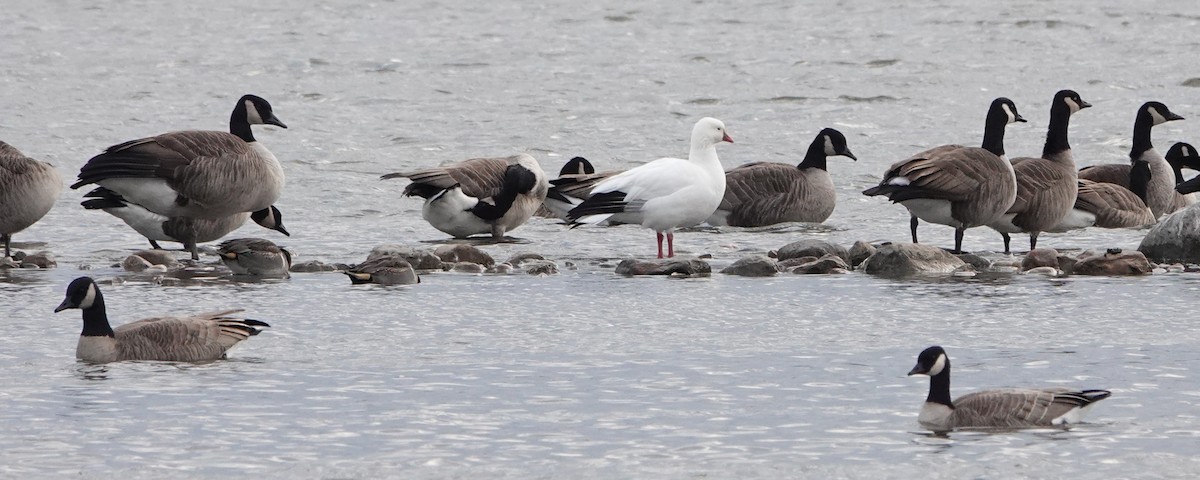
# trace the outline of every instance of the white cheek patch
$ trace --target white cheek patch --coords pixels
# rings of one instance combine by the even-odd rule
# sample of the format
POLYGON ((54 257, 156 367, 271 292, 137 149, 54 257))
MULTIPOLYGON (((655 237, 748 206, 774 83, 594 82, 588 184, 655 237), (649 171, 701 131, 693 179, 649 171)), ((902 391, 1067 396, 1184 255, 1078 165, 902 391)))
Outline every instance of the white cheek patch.
POLYGON ((1008 118, 1008 123, 1010 124, 1016 122, 1016 114, 1013 112, 1008 104, 1002 104, 1003 111, 1007 114, 1008 118))
POLYGON ((911 183, 909 179, 905 177, 895 177, 888 181, 888 185, 907 186, 911 183))
POLYGON ((1189 147, 1185 146, 1184 145, 1181 149, 1181 155, 1187 157, 1193 156, 1196 154, 1189 147))
POLYGON ((80 302, 79 309, 87 309, 92 307, 94 303, 96 295, 96 288, 94 284, 89 284, 85 298, 80 302))
POLYGON ((825 150, 825 154, 831 156, 839 155, 838 154, 835 148, 831 139, 827 134, 824 137, 825 150))
POLYGON ((940 354, 938 358, 935 362, 933 366, 930 370, 928 374, 930 376, 935 376, 941 373, 945 369, 946 358, 945 354, 940 354))
POLYGON ((1081 108, 1079 104, 1075 102, 1075 100, 1070 97, 1066 97, 1064 100, 1070 109, 1072 113, 1078 112, 1081 108))
POLYGON ((246 99, 245 105, 247 113, 247 119, 248 123, 252 124, 262 124, 264 123, 261 116, 259 112, 252 101, 246 99))
POLYGON ((1148 110, 1152 118, 1154 126, 1159 124, 1164 123, 1168 120, 1155 108, 1151 106, 1148 110))

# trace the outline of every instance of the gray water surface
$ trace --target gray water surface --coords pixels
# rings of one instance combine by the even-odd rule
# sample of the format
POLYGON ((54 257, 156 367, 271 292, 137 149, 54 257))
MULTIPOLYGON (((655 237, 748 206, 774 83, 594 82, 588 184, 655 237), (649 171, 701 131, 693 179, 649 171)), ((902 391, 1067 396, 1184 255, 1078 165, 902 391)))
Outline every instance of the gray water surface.
MULTIPOLYGON (((177 283, 123 273, 113 265, 145 241, 113 217, 78 207, 83 192, 67 190, 53 211, 15 240, 55 253, 59 269, 0 272, 0 301, 8 331, 0 340, 0 477, 521 478, 875 478, 1192 477, 1198 472, 1200 338, 1193 323, 1200 278, 1193 274, 1059 279, 1010 275, 890 280, 861 275, 675 279, 615 277, 611 266, 621 258, 653 256, 653 232, 634 226, 573 229, 539 218, 513 232, 517 242, 481 246, 498 259, 533 250, 559 263, 556 276, 429 274, 414 288, 352 287, 341 273, 296 274, 289 280, 245 282, 221 278, 177 283), (239 307, 273 327, 235 349, 228 360, 201 365, 133 362, 96 366, 74 361, 79 312, 51 313, 71 279, 84 273, 101 280, 114 324, 155 315, 239 307), (915 423, 928 380, 904 377, 921 348, 944 344, 954 361, 954 393, 999 386, 1070 386, 1113 390, 1084 423, 1071 429, 933 436, 915 423)), ((577 154, 604 168, 627 168, 661 156, 685 156, 691 124, 704 115, 723 119, 736 143, 718 147, 727 168, 753 160, 796 163, 822 127, 841 129, 860 161, 829 159, 840 203, 826 224, 681 232, 676 240, 681 255, 710 254, 715 268, 805 237, 848 245, 855 240, 908 239, 905 209, 860 194, 892 162, 936 144, 980 142, 985 109, 994 96, 1011 96, 1029 122, 1009 128, 1009 156, 1038 154, 1053 92, 1072 87, 1094 106, 1072 118, 1071 137, 1079 165, 1126 161, 1135 109, 1145 100, 1161 100, 1189 120, 1156 126, 1154 139, 1161 152, 1175 141, 1196 141, 1195 60, 1200 9, 1194 2, 930 2, 551 2, 321 2, 297 1, 166 3, 0 2, 0 139, 60 167, 67 180, 107 145, 175 129, 224 129, 235 99, 245 92, 267 97, 289 129, 259 128, 255 135, 282 160, 289 179, 280 206, 292 238, 247 225, 234 235, 267 237, 294 250, 298 261, 356 262, 381 243, 432 246, 447 239, 419 218, 420 201, 400 196, 405 181, 378 181, 379 174, 477 157, 529 152, 550 172, 577 154)), ((1042 236, 1038 244, 1063 249, 1136 248, 1144 230, 1092 230, 1042 236)), ((998 257, 999 235, 979 228, 967 233, 965 248, 998 257)), ((950 228, 922 225, 922 242, 950 247, 950 228)))

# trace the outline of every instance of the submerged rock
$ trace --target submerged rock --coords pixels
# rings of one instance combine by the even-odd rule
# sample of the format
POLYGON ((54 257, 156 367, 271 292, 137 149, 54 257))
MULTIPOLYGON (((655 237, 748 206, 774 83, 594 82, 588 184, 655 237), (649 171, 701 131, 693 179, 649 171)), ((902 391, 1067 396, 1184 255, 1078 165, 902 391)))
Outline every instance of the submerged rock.
POLYGON ((453 245, 443 245, 438 247, 434 250, 434 254, 442 261, 446 263, 460 263, 465 262, 478 264, 487 267, 496 263, 493 257, 477 247, 466 244, 455 244, 453 245))
POLYGON ((976 254, 970 253, 962 253, 958 254, 953 254, 958 258, 971 267, 973 272, 989 270, 992 266, 992 262, 976 254))
POLYGON ((1053 266, 1038 266, 1023 271, 1020 273, 1027 275, 1061 276, 1064 272, 1053 266))
POLYGON ((539 254, 530 252, 522 252, 514 255, 504 262, 514 267, 518 267, 523 263, 530 260, 547 260, 545 257, 539 254))
POLYGON ((1088 251, 1081 254, 1071 273, 1078 275, 1098 275, 1111 276, 1142 275, 1151 273, 1152 267, 1149 261, 1143 253, 1139 251, 1126 252, 1116 248, 1112 248, 1102 253, 1095 251, 1088 251))
POLYGON ((848 273, 850 266, 840 257, 833 254, 827 254, 816 260, 802 264, 790 271, 795 274, 817 274, 848 273))
POLYGON ((1170 263, 1174 262, 1195 263, 1200 262, 1200 202, 1172 214, 1154 226, 1146 235, 1138 248, 1146 257, 1160 263, 1170 263))
POLYGON ((293 264, 290 269, 290 272, 299 273, 329 272, 348 269, 345 266, 330 264, 316 260, 311 260, 293 264))
POLYGON ((677 260, 647 261, 632 259, 622 260, 616 267, 615 273, 625 275, 703 275, 711 274, 711 267, 708 263, 698 259, 684 260, 677 260))
POLYGON ((20 262, 21 268, 53 268, 58 265, 49 252, 38 252, 36 253, 27 255, 22 258, 20 262))
POLYGON ((739 259, 727 267, 721 270, 722 274, 755 277, 762 277, 774 275, 778 273, 777 262, 774 260, 764 255, 754 255, 739 259))
POLYGON ((926 245, 906 243, 888 243, 880 246, 874 254, 863 262, 860 269, 866 273, 884 276, 903 276, 917 274, 949 274, 966 264, 961 260, 943 249, 926 245))
POLYGON ((373 260, 380 257, 395 256, 403 257, 412 267, 418 270, 439 270, 443 269, 443 261, 435 255, 429 250, 399 245, 381 245, 374 248, 368 256, 367 261, 373 260))
POLYGON ((521 263, 526 274, 533 275, 551 275, 558 274, 558 267, 556 263, 549 260, 542 259, 538 260, 527 260, 521 263))
POLYGON ((805 239, 790 243, 780 248, 777 252, 777 259, 781 261, 796 257, 811 256, 819 258, 830 253, 840 257, 845 261, 849 262, 849 253, 844 247, 821 240, 809 239, 805 239))
POLYGON ((876 252, 876 247, 864 241, 860 240, 853 244, 848 253, 848 258, 850 266, 857 268, 865 259, 869 257, 876 252))
POLYGON ((1023 259, 1021 263, 1021 270, 1024 271, 1039 267, 1053 267, 1057 269, 1059 264, 1059 254, 1054 248, 1037 248, 1030 251, 1023 259))
POLYGON ((471 262, 458 262, 451 265, 450 271, 460 273, 465 273, 480 274, 486 272, 486 267, 482 264, 471 262))

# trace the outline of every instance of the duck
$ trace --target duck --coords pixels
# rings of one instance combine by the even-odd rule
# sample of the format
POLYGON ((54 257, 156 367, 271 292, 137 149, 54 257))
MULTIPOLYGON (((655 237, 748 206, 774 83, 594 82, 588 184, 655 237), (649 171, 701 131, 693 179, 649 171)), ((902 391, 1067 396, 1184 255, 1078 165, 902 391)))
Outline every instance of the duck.
POLYGON ((565 182, 571 179, 588 178, 596 173, 594 165, 584 157, 576 156, 566 162, 560 170, 557 178, 549 180, 550 184, 542 206, 535 215, 565 220, 567 212, 580 202, 566 196, 554 187, 555 182, 565 182))
POLYGON ((733 143, 723 121, 705 116, 694 125, 691 135, 689 157, 685 159, 666 157, 657 159, 608 178, 596 184, 589 192, 589 197, 567 213, 568 221, 580 224, 593 224, 615 218, 624 223, 634 223, 655 231, 658 245, 658 258, 665 258, 662 246, 664 236, 667 241, 667 258, 674 257, 674 232, 676 228, 697 225, 707 220, 719 206, 725 191, 725 173, 717 154, 716 145, 723 143, 733 143))
POLYGON ((800 222, 821 223, 830 217, 836 205, 836 193, 832 179, 827 170, 827 156, 844 156, 856 161, 857 157, 849 150, 845 136, 835 128, 825 128, 819 132, 811 143, 802 161, 796 166, 774 162, 757 162, 744 164, 726 172, 726 186, 722 201, 715 212, 706 221, 714 226, 757 227, 787 222, 800 222))
POLYGON ((58 171, 53 165, 28 157, 16 148, 0 140, 0 240, 4 245, 4 258, 11 258, 11 241, 12 235, 32 226, 51 210, 63 187, 63 181, 58 171))
POLYGON ((1011 233, 1030 233, 1030 250, 1036 248, 1039 233, 1055 228, 1073 209, 1078 192, 1078 178, 1068 138, 1070 116, 1090 106, 1074 90, 1059 90, 1055 95, 1051 105, 1048 131, 1041 158, 1024 157, 1013 159, 1012 163, 1017 183, 1016 199, 1002 216, 987 225, 1002 234, 1005 255, 1010 253, 1011 233))
POLYGON ((182 243, 189 252, 193 244, 218 240, 238 228, 249 219, 263 227, 290 236, 282 221, 282 214, 278 208, 273 205, 268 208, 249 213, 240 213, 218 219, 195 219, 192 228, 188 228, 189 222, 185 217, 168 217, 154 213, 136 204, 129 202, 115 192, 99 186, 84 196, 87 200, 80 203, 85 209, 94 210, 98 209, 117 217, 140 234, 147 238, 153 249, 162 249, 157 241, 166 241, 182 243), (187 237, 194 234, 194 238, 187 237))
POLYGON ((227 352, 242 341, 257 334, 270 325, 263 321, 234 316, 244 310, 236 309, 185 316, 168 316, 143 319, 112 328, 107 317, 104 298, 93 278, 84 276, 74 279, 67 288, 65 299, 54 309, 55 313, 74 308, 82 310, 83 328, 76 350, 77 359, 91 363, 105 363, 134 360, 153 361, 202 362, 226 359, 227 352))
POLYGON ((1075 390, 1064 388, 1011 388, 979 391, 970 393, 951 400, 950 391, 950 361, 944 349, 939 346, 931 346, 920 352, 916 364, 907 375, 924 375, 930 377, 929 393, 918 417, 920 425, 935 431, 948 431, 965 428, 973 429, 988 428, 1029 428, 1059 426, 1078 423, 1096 403, 1110 396, 1110 391, 1101 389, 1075 390))
MULTIPOLYGON (((251 125, 265 124, 288 128, 274 113, 270 104, 263 98, 253 95, 244 95, 237 102, 230 118, 229 132, 191 130, 173 132, 126 142, 109 147, 101 154, 91 158, 81 169, 72 189, 95 184, 112 191, 131 202, 159 215, 189 219, 220 219, 244 212, 255 212, 269 207, 278 201, 284 185, 284 173, 278 159, 253 136, 251 125)), ((197 261, 199 252, 192 248, 192 258, 197 261)))
POLYGON ((383 175, 382 179, 408 178, 413 181, 404 190, 404 196, 417 196, 425 199, 422 209, 422 217, 436 229, 457 238, 465 238, 479 234, 488 234, 497 239, 522 225, 538 210, 546 196, 549 185, 544 172, 536 160, 527 153, 508 157, 470 159, 446 166, 409 172, 399 172, 383 175))
POLYGON ((1163 103, 1156 101, 1151 101, 1143 104, 1137 111, 1133 132, 1133 145, 1129 154, 1130 164, 1108 164, 1085 167, 1078 172, 1079 178, 1100 182, 1117 184, 1130 189, 1130 176, 1134 166, 1140 162, 1149 165, 1149 178, 1146 188, 1146 201, 1156 218, 1174 211, 1177 194, 1175 188, 1182 173, 1155 150, 1151 140, 1151 131, 1154 126, 1171 121, 1183 120, 1183 117, 1173 112, 1163 103))
POLYGON ((362 284, 373 283, 383 285, 400 285, 417 284, 421 282, 420 277, 410 263, 402 257, 393 255, 372 256, 373 257, 351 268, 345 272, 350 278, 352 284, 362 284))
POLYGON ((222 262, 236 275, 283 277, 288 277, 292 261, 292 253, 268 240, 259 238, 239 238, 225 241, 220 244, 218 249, 222 262))
POLYGON ((1000 97, 993 100, 987 113, 982 147, 967 147, 960 145, 944 145, 923 151, 890 166, 879 185, 863 191, 866 196, 885 196, 893 202, 903 204, 910 211, 910 227, 913 243, 918 243, 917 232, 919 220, 951 226, 955 229, 955 242, 954 253, 961 253, 965 230, 993 222, 1009 208, 1016 196, 1016 181, 1012 166, 1004 155, 1003 138, 1007 124, 1025 121, 1010 98, 1000 97))

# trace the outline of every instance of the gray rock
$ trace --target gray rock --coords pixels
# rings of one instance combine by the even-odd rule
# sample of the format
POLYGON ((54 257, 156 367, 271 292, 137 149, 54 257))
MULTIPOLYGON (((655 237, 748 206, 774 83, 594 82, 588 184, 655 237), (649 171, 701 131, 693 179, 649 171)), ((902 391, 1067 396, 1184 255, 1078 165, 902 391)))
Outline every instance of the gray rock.
POLYGON ((796 257, 777 262, 777 265, 780 271, 786 271, 801 265, 815 261, 820 258, 816 256, 804 256, 800 257, 796 257))
POLYGON ((841 257, 833 254, 827 254, 814 261, 808 262, 798 266, 791 271, 795 274, 817 274, 846 273, 850 267, 841 257))
POLYGON ((480 274, 486 272, 486 267, 480 264, 472 262, 457 262, 452 265, 450 271, 460 273, 465 273, 480 274))
POLYGON ((290 269, 291 272, 302 273, 327 272, 338 271, 339 267, 333 264, 329 264, 316 260, 310 260, 303 262, 293 264, 290 269))
POLYGON ((1114 276, 1143 275, 1151 273, 1152 269, 1149 261, 1141 251, 1126 252, 1116 248, 1112 248, 1103 253, 1096 251, 1088 251, 1081 254, 1071 273, 1078 275, 1093 275, 1114 276))
POLYGON ((559 273, 557 264, 552 261, 543 259, 541 260, 527 260, 523 262, 522 267, 527 275, 553 275, 559 273))
POLYGON ((1054 248, 1037 248, 1030 251, 1023 259, 1021 263, 1021 270, 1024 271, 1039 267, 1053 267, 1058 268, 1059 262, 1059 254, 1054 248))
POLYGON ((1200 262, 1200 202, 1172 214, 1155 225, 1146 235, 1138 248, 1146 257, 1160 263, 1170 263, 1174 262, 1195 263, 1200 262))
POLYGON ((135 254, 127 256, 122 262, 121 266, 123 270, 136 273, 153 272, 164 272, 169 269, 164 265, 156 265, 139 255, 135 254))
POLYGON ((711 274, 711 265, 699 259, 685 260, 646 261, 633 259, 627 259, 622 261, 616 266, 615 273, 625 275, 685 275, 690 276, 711 274))
POLYGON ((154 265, 162 265, 168 268, 177 268, 180 264, 179 260, 172 254, 166 251, 160 250, 142 250, 132 254, 142 258, 154 265))
POLYGON ((377 258, 391 256, 398 256, 402 257, 417 270, 439 270, 443 269, 443 264, 442 260, 428 250, 399 245, 381 245, 374 248, 367 257, 368 262, 377 258))
POLYGON ((887 243, 878 247, 876 253, 863 262, 860 269, 866 273, 883 276, 903 276, 917 274, 950 274, 966 263, 943 249, 927 245, 904 243, 887 243))
POLYGON ((20 268, 53 268, 58 265, 49 252, 38 252, 36 253, 27 255, 21 259, 20 268))
POLYGON ((1062 271, 1053 266, 1038 266, 1022 271, 1022 274, 1029 275, 1042 275, 1054 277, 1062 275, 1062 271))
POLYGON ((986 271, 990 269, 992 265, 990 261, 976 254, 968 253, 959 253, 954 255, 972 268, 972 271, 978 272, 979 271, 986 271))
POLYGON ((475 246, 466 244, 456 244, 452 245, 443 245, 438 247, 434 250, 434 254, 442 261, 448 263, 457 263, 466 262, 478 264, 486 267, 496 264, 495 260, 487 253, 475 246))
POLYGON ((540 254, 529 252, 521 252, 523 253, 518 253, 512 256, 505 262, 512 266, 517 267, 523 263, 530 260, 546 260, 546 258, 540 254))
POLYGON ((1066 275, 1072 274, 1075 266, 1077 264, 1078 260, 1067 255, 1060 254, 1057 258, 1057 268, 1066 275))
POLYGON ((492 274, 509 274, 513 272, 514 266, 508 263, 498 263, 494 265, 485 269, 485 273, 492 274))
POLYGON ((13 258, 9 257, 0 258, 0 269, 20 268, 20 263, 13 258))
POLYGON ((848 253, 849 264, 853 267, 857 268, 864 260, 876 252, 876 247, 864 241, 860 240, 853 244, 848 253))
POLYGON ((721 271, 722 274, 756 277, 772 276, 778 273, 777 262, 769 257, 762 255, 754 255, 739 259, 721 271))
POLYGON ((777 253, 777 259, 781 261, 796 257, 811 256, 819 258, 827 254, 834 254, 849 262, 849 253, 844 247, 820 240, 812 239, 805 239, 790 243, 780 248, 777 253))

